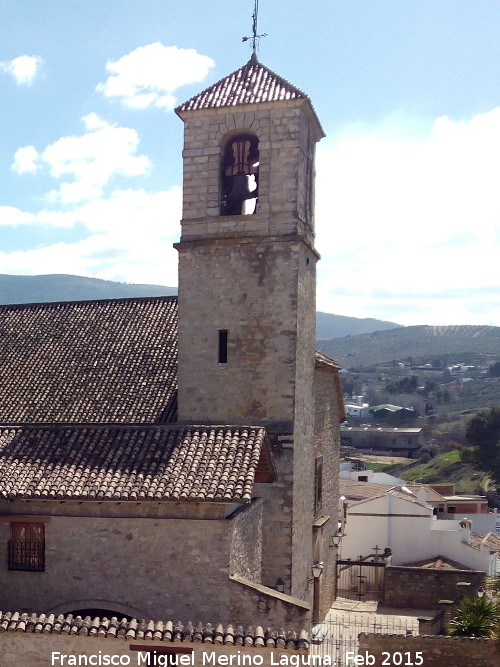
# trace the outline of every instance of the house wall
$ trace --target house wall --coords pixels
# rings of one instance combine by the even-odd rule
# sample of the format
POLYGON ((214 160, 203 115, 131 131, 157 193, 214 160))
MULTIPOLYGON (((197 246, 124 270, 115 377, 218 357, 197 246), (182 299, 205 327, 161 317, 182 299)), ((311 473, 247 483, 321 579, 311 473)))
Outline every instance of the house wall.
POLYGON ((467 544, 467 538, 456 521, 436 520, 432 515, 432 509, 387 494, 387 496, 356 504, 349 508, 346 535, 342 541, 342 558, 354 558, 372 553, 376 543, 380 548, 390 547, 393 553, 393 565, 400 565, 415 562, 440 555, 444 556, 474 570, 488 571, 490 564, 490 555, 487 549, 475 549, 467 544))
POLYGON ((459 513, 450 516, 452 518, 459 521, 465 517, 472 521, 472 529, 473 531, 482 535, 486 535, 490 532, 497 535, 500 535, 500 513, 496 512, 482 513, 468 513, 467 514, 459 513))
POLYGON ((497 667, 499 663, 499 656, 497 648, 493 640, 487 639, 464 637, 428 636, 415 636, 368 634, 362 633, 359 637, 361 656, 366 652, 374 658, 373 665, 390 664, 421 664, 427 667, 488 667, 497 667), (393 662, 393 657, 401 658, 401 662, 393 662), (417 652, 419 652, 424 662, 419 662, 417 652))
POLYGON ((404 563, 419 546, 415 542, 415 534, 424 534, 429 530, 429 522, 432 516, 432 510, 416 503, 406 501, 398 497, 387 494, 385 496, 368 501, 354 504, 348 508, 348 512, 345 536, 342 540, 342 558, 356 558, 360 555, 364 556, 372 553, 376 545, 381 548, 390 547, 393 552, 393 564, 404 563))
MULTIPOLYGON (((206 617, 250 623, 259 609, 254 607, 252 614, 246 602, 241 609, 245 617, 230 616, 238 597, 232 589, 232 603, 227 580, 230 574, 235 573, 259 582, 262 547, 262 501, 257 501, 235 513, 232 518, 215 520, 100 517, 46 516, 37 518, 45 521, 45 572, 11 571, 7 570, 7 545, 10 538, 10 522, 16 517, 3 515, 0 519, 0 589, 2 593, 2 607, 24 611, 48 611, 67 612, 80 608, 105 608, 135 615, 141 618, 195 618, 206 617)), ((242 591, 242 599, 248 598, 246 592, 242 591)), ((34 519, 23 515, 23 520, 34 519)))

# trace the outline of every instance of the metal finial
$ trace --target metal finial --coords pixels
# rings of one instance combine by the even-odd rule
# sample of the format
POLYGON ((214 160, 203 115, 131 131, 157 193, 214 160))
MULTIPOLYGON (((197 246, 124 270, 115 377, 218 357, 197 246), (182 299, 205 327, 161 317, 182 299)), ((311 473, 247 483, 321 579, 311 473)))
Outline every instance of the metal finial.
POLYGON ((253 56, 256 57, 257 47, 260 41, 260 38, 267 36, 267 33, 257 34, 258 14, 258 0, 254 0, 254 11, 252 17, 252 37, 243 37, 242 40, 244 42, 250 40, 252 41, 253 56))

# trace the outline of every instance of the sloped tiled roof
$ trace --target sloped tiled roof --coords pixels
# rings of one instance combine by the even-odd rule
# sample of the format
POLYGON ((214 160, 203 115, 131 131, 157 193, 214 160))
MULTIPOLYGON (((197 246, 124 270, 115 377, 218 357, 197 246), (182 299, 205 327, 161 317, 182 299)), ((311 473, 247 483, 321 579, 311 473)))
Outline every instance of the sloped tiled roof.
POLYGON ((416 494, 420 489, 424 489, 427 495, 427 502, 436 502, 445 503, 446 499, 431 486, 428 484, 421 484, 410 482, 407 485, 410 490, 416 494))
POLYGON ((439 555, 418 561, 404 564, 405 567, 420 567, 428 569, 451 570, 469 570, 471 569, 443 555, 439 555))
POLYGON ((259 461, 263 460, 264 469, 270 469, 265 429, 261 427, 129 426, 58 426, 0 427, 0 498, 13 499, 136 500, 214 501, 243 503, 250 501, 259 461))
POLYGON ((328 356, 316 350, 315 357, 315 363, 318 365, 322 365, 330 367, 337 369, 338 371, 341 367, 335 360, 328 356))
POLYGON ((130 422, 166 423, 176 421, 177 405, 177 297, 147 297, 88 301, 27 304, 0 306, 0 423, 69 422, 83 423, 130 422))
POLYGON ((250 60, 243 66, 191 98, 176 108, 176 113, 193 110, 235 106, 245 104, 271 102, 295 99, 309 99, 305 93, 260 63, 254 55, 250 60))
POLYGON ((490 532, 485 536, 471 531, 469 539, 469 545, 479 550, 481 543, 491 549, 491 551, 500 553, 500 536, 490 532))
POLYGON ((202 642, 208 644, 220 644, 232 646, 259 647, 267 647, 293 650, 308 649, 309 643, 307 632, 303 630, 298 633, 293 630, 274 630, 271 626, 265 630, 260 626, 244 628, 240 625, 217 625, 187 622, 184 626, 181 622, 144 620, 111 617, 112 619, 88 616, 84 618, 70 614, 63 615, 10 612, 0 612, 0 631, 71 635, 128 640, 152 640, 156 642, 202 642))

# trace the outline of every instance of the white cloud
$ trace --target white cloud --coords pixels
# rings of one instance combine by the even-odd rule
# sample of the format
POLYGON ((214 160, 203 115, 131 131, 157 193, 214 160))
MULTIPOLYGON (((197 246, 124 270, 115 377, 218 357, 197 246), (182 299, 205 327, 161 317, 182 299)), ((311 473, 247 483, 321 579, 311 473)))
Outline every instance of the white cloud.
POLYGON ((44 61, 39 55, 31 56, 23 55, 12 59, 14 60, 0 62, 0 72, 8 73, 13 77, 18 85, 22 85, 31 86, 44 61))
POLYGON ((110 75, 104 83, 99 83, 96 90, 105 96, 121 98, 128 107, 143 108, 154 106, 169 109, 174 108, 176 100, 173 94, 180 86, 204 80, 210 68, 214 66, 214 61, 210 58, 200 54, 195 49, 184 49, 173 46, 166 46, 157 42, 135 49, 114 62, 108 61, 106 68, 110 75))
POLYGON ((39 158, 39 154, 34 146, 25 146, 27 147, 22 147, 17 150, 14 156, 14 161, 11 167, 12 170, 20 175, 27 173, 34 173, 38 170, 39 166, 37 162, 39 158))
POLYGON ((133 177, 147 175, 151 168, 151 161, 146 155, 137 155, 139 136, 135 129, 120 127, 110 124, 96 114, 92 113, 82 119, 87 130, 83 135, 63 137, 49 145, 40 155, 33 146, 17 149, 12 168, 19 173, 25 173, 43 167, 47 168, 53 177, 63 181, 58 188, 51 191, 48 196, 49 201, 65 204, 74 204, 102 196, 105 188, 114 176, 133 177))
POLYGON ((425 137, 413 130, 410 119, 405 131, 391 127, 390 119, 378 126, 345 128, 318 149, 317 211, 318 247, 324 259, 319 266, 321 280, 318 295, 319 309, 362 317, 373 316, 405 323, 486 322, 489 316, 477 311, 477 292, 468 296, 464 288, 500 288, 497 265, 500 218, 500 107, 467 121, 457 122, 445 117, 437 119, 425 137))
POLYGON ((36 220, 35 215, 31 213, 22 211, 14 207, 8 206, 0 206, 0 226, 15 226, 33 224, 36 220))
MULTIPOLYGON (((89 237, 76 243, 58 243, 45 247, 8 253, 0 251, 0 265, 5 272, 20 274, 39 274, 56 272, 83 275, 90 275, 104 279, 173 285, 177 284, 177 253, 172 246, 172 241, 178 238, 181 212, 181 188, 175 187, 167 191, 151 193, 142 190, 131 190, 115 191, 108 197, 89 202, 72 211, 41 211, 28 222, 69 227, 81 221, 90 231, 89 237)), ((13 208, 10 212, 11 225, 19 216, 20 224, 25 214, 13 208)), ((0 223, 4 207, 0 207, 0 223)))

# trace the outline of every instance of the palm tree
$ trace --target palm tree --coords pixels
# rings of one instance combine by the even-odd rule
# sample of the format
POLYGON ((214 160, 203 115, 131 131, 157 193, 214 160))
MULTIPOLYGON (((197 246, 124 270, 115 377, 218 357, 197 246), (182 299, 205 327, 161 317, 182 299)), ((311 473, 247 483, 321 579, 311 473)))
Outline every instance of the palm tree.
POLYGON ((493 636, 500 622, 500 606, 495 602, 485 597, 476 597, 474 598, 464 598, 454 607, 454 616, 449 625, 450 629, 449 634, 453 636, 484 637, 489 637, 493 636))

